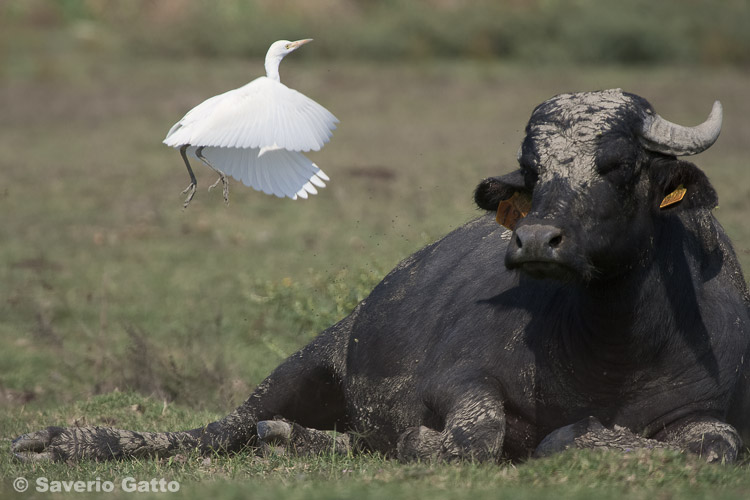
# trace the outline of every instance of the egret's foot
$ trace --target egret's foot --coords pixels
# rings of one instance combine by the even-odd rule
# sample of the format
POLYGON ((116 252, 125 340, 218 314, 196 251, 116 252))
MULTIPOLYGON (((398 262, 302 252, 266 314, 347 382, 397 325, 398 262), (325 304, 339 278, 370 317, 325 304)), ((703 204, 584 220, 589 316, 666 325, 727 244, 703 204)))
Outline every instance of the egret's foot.
POLYGON ((181 194, 187 194, 187 196, 184 202, 183 207, 183 208, 187 208, 188 206, 192 200, 195 194, 197 186, 197 184, 193 182, 191 182, 191 184, 184 190, 183 190, 181 194))
POLYGON ((217 186, 220 182, 222 183, 224 200, 227 205, 229 204, 229 197, 228 193, 229 191, 228 182, 226 176, 222 172, 218 171, 221 176, 207 189, 210 191, 217 186))

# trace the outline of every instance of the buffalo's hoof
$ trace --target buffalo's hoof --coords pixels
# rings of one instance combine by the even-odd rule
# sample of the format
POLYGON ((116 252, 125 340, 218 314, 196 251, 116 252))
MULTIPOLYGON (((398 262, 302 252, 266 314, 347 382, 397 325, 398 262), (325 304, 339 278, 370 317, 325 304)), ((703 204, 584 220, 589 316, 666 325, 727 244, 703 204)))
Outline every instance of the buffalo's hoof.
POLYGON ((17 460, 24 462, 49 462, 56 461, 60 458, 53 449, 53 441, 61 435, 64 429, 60 427, 49 427, 41 430, 21 435, 14 439, 11 444, 11 450, 17 460))
POLYGON ((293 428, 291 424, 281 420, 265 420, 257 423, 256 427, 257 433, 263 454, 285 455, 289 446, 293 428))
POLYGON ((606 429, 597 418, 591 416, 572 424, 559 428, 547 435, 537 447, 533 453, 533 457, 538 458, 549 456, 553 454, 558 453, 570 448, 576 448, 575 439, 593 431, 597 433, 606 429))
POLYGON ((403 462, 422 461, 431 461, 439 458, 442 453, 442 436, 440 432, 434 430, 424 426, 412 427, 403 432, 399 438, 397 445, 397 454, 399 461, 403 462))
POLYGON ((268 443, 272 443, 288 444, 290 438, 292 433, 292 425, 281 420, 267 420, 258 422, 257 427, 257 435, 262 442, 268 443))
POLYGON ((734 463, 742 446, 742 440, 735 428, 728 423, 717 421, 709 421, 707 422, 697 422, 683 431, 683 436, 677 435, 677 442, 689 451, 702 457, 709 463, 734 463))

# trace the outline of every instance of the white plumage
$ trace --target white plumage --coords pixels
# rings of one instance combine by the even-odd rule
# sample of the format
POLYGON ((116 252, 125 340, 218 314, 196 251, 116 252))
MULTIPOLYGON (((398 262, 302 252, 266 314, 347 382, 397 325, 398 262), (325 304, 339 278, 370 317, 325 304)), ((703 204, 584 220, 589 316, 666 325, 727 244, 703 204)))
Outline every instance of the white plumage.
MULTIPOLYGON (((260 150, 256 148, 245 148, 204 147, 203 154, 212 165, 220 165, 223 172, 241 182, 247 186, 262 192, 280 197, 289 197, 294 199, 298 197, 306 199, 309 194, 317 194, 316 186, 320 188, 324 188, 329 178, 323 171, 301 153, 281 148, 268 151, 259 156, 260 150)), ((196 148, 191 148, 187 151, 194 156, 196 148)))
POLYGON ((225 200, 228 199, 228 188, 224 174, 229 175, 248 186, 268 194, 295 199, 317 193, 317 188, 325 187, 328 176, 301 153, 308 151, 317 151, 329 140, 339 120, 325 108, 299 92, 289 88, 279 81, 278 66, 285 55, 311 40, 306 39, 293 42, 282 40, 272 44, 266 56, 265 64, 267 75, 258 78, 243 86, 208 99, 191 110, 171 128, 163 143, 180 149, 192 182, 185 191, 188 195, 185 206, 189 204, 195 192, 196 182, 186 154, 197 157, 220 174, 219 181, 223 182, 225 200))

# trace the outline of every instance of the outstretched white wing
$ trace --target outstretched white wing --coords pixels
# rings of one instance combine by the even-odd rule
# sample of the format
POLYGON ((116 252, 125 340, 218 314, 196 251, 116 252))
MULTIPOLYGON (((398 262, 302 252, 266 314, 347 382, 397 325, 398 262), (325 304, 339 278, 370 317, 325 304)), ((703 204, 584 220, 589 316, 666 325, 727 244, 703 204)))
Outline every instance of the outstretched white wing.
MULTIPOLYGON (((299 197, 306 199, 309 194, 317 194, 317 188, 323 188, 329 179, 323 171, 301 153, 284 149, 276 149, 265 152, 259 156, 260 148, 241 148, 205 147, 202 152, 203 156, 216 168, 233 177, 247 186, 268 194, 295 199, 299 197)), ((192 154, 196 148, 190 148, 192 154)))
POLYGON ((242 87, 208 99, 190 111, 171 128, 163 143, 176 147, 186 145, 231 148, 285 149, 291 151, 318 151, 330 138, 339 120, 326 109, 311 99, 279 82, 266 77, 260 77, 242 87))

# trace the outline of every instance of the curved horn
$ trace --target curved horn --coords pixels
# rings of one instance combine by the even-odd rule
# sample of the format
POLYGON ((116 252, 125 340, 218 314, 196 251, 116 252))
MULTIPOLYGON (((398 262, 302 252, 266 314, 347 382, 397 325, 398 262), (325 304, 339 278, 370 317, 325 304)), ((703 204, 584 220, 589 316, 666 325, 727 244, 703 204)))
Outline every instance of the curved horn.
POLYGON ((716 140, 720 134, 722 122, 722 107, 720 101, 715 101, 711 112, 707 120, 702 124, 692 127, 681 126, 668 121, 657 114, 649 113, 643 123, 641 138, 646 149, 665 154, 677 156, 697 154, 709 148, 716 140))

